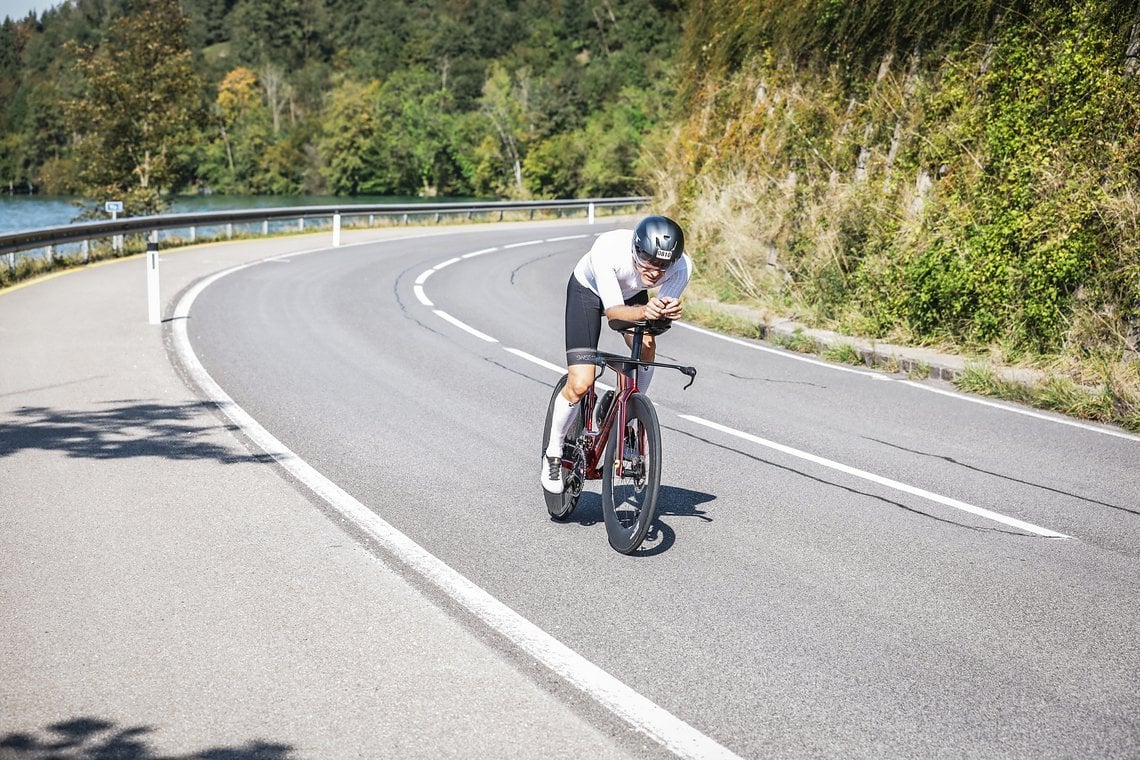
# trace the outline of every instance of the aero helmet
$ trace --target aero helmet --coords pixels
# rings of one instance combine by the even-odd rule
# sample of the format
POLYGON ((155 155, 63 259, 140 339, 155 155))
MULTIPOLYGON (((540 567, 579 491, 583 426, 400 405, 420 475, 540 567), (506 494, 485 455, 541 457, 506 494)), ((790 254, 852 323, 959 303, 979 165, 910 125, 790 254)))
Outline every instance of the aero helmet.
POLYGON ((650 216, 643 219, 636 227, 633 237, 633 253, 644 262, 664 270, 672 266, 684 254, 684 235, 679 225, 671 219, 661 216, 650 216))

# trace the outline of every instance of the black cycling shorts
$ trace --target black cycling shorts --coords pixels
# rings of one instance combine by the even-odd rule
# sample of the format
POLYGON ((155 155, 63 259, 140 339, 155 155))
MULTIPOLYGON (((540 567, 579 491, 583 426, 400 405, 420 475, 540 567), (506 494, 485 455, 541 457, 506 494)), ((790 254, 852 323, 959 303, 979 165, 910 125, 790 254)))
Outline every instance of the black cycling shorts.
MULTIPOLYGON (((575 277, 571 274, 567 287, 565 315, 565 340, 567 365, 594 363, 600 336, 601 324, 605 311, 600 297, 588 288, 579 283, 575 277)), ((625 305, 644 305, 648 303, 648 292, 644 289, 625 301, 625 305)))

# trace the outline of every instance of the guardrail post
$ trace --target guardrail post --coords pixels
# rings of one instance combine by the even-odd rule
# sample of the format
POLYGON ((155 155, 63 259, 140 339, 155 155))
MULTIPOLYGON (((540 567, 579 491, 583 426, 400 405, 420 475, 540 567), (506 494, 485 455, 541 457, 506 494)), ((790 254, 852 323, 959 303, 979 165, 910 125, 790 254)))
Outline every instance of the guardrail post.
POLYGON ((83 259, 84 264, 89 263, 89 240, 83 240, 81 244, 81 248, 83 259))
POLYGON ((370 214, 369 217, 369 221, 368 223, 369 227, 373 227, 374 225, 375 214, 370 214))
POLYGON ((150 324, 160 324, 161 320, 160 307, 160 297, 158 245, 158 230, 151 232, 147 243, 147 253, 146 257, 147 273, 148 315, 150 324))
POLYGON ((10 272, 14 272, 16 267, 15 262, 15 252, 11 252, 7 254, 8 260, 8 264, 10 272))
POLYGON ((305 222, 304 217, 300 217, 298 220, 298 229, 299 231, 303 231, 305 222))
POLYGON ((591 201, 588 206, 588 223, 592 225, 595 221, 595 204, 591 201))
POLYGON ((339 247, 341 243, 341 215, 338 211, 333 214, 332 229, 333 239, 332 243, 333 247, 339 247))
POLYGON ((233 235, 233 223, 226 223, 226 234, 227 240, 231 240, 233 235))
POLYGON ((196 242, 196 226, 192 226, 189 228, 190 238, 190 242, 192 243, 196 242))
POLYGON ((408 214, 404 213, 402 219, 402 223, 405 225, 409 224, 408 223, 408 214))
POLYGON ((267 236, 269 232, 269 224, 268 220, 263 220, 262 225, 262 232, 263 236, 267 236))

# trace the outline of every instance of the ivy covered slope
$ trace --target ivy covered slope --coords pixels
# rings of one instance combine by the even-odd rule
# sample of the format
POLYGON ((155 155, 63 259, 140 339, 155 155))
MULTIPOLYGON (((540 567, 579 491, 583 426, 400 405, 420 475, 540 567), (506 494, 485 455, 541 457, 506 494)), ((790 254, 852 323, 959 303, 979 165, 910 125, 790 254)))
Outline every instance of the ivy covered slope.
POLYGON ((627 194, 642 190, 640 158, 644 141, 670 109, 661 87, 680 32, 681 13, 672 0, 511 0, 71 0, 37 18, 7 19, 0 28, 0 185, 5 189, 100 196, 111 187, 128 200, 128 211, 155 207, 162 194, 185 191, 270 194, 308 193, 538 197, 627 194))
POLYGON ((704 273, 721 299, 745 301, 856 335, 998 352, 1008 360, 1065 354, 1109 363, 1121 384, 1140 387, 1140 228, 1140 17, 1133 2, 1103 0, 871 0, 854 4, 829 0, 774 0, 761 6, 747 0, 693 0, 678 68, 684 117, 668 150, 658 185, 694 231, 704 273))

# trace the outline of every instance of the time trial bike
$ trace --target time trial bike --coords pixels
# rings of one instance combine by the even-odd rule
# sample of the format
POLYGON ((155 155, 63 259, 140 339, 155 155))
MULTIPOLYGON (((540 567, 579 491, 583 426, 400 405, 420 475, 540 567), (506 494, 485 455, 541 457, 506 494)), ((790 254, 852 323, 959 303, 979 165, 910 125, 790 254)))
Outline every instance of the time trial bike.
MULTIPOLYGON (((609 367, 617 376, 616 390, 608 390, 599 398, 593 384, 589 388, 563 441, 562 454, 562 493, 544 492, 548 512, 556 520, 567 520, 576 506, 586 481, 602 479, 602 507, 609 543, 618 553, 629 554, 637 550, 646 538, 655 517, 661 477, 661 442, 659 422, 653 404, 637 387, 637 367, 650 366, 674 369, 689 377, 686 389, 695 381, 696 368, 641 360, 643 335, 659 335, 673 325, 671 320, 636 321, 609 320, 609 327, 632 337, 630 356, 598 351, 595 362, 601 370, 596 379, 609 367)), ((543 435, 542 456, 549 438, 554 404, 567 380, 564 374, 550 396, 543 435)))

